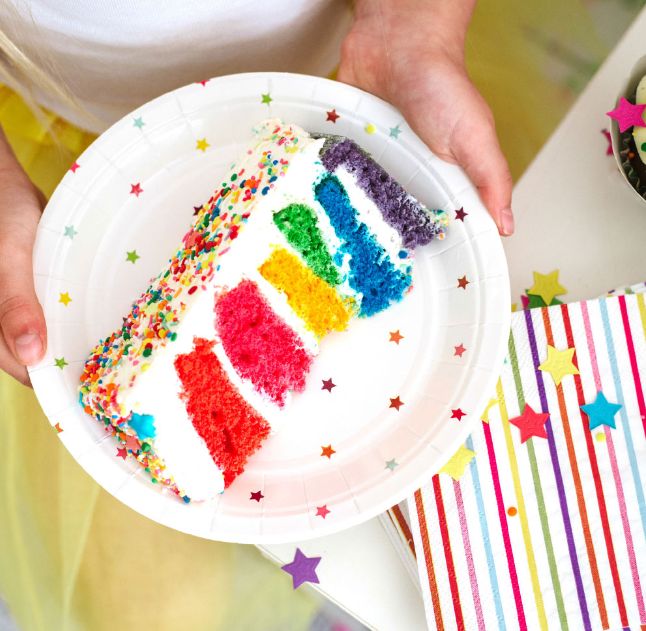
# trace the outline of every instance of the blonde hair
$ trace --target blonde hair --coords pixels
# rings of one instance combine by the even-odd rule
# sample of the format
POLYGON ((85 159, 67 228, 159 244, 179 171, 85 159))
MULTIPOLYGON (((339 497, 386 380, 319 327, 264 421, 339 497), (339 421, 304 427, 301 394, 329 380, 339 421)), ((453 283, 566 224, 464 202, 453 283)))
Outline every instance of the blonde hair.
MULTIPOLYGON (((34 52, 30 58, 16 43, 18 26, 25 21, 25 17, 11 1, 6 2, 0 17, 0 82, 17 93, 24 99, 47 132, 55 137, 55 132, 50 124, 50 118, 42 105, 38 103, 36 94, 47 96, 89 121, 94 121, 95 117, 82 107, 67 86, 51 61, 39 54, 37 46, 29 46, 34 52)), ((39 29, 26 5, 24 10, 33 25, 33 32, 37 34, 39 29)))

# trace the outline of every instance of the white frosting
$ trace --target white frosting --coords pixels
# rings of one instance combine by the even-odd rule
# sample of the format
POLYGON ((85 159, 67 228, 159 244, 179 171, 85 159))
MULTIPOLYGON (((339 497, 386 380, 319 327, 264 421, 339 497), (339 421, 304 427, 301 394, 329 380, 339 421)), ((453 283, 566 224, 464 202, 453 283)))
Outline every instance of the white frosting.
MULTIPOLYGON (((231 382, 251 406, 267 420, 273 433, 280 426, 283 415, 282 408, 255 390, 252 383, 237 374, 219 342, 215 326, 214 304, 219 291, 233 288, 246 278, 255 282, 276 313, 299 335, 306 349, 315 356, 318 352, 317 339, 288 305, 286 296, 277 290, 260 275, 258 269, 276 246, 285 247, 297 255, 273 221, 273 214, 292 203, 306 204, 315 211, 319 229, 333 257, 341 245, 324 210, 315 198, 313 185, 326 172, 317 155, 324 141, 309 139, 306 135, 301 139, 300 150, 291 156, 288 171, 267 195, 258 198, 249 218, 228 252, 218 261, 220 265, 210 285, 189 296, 182 287, 181 300, 186 303, 186 309, 175 331, 178 339, 156 350, 147 371, 141 373, 141 367, 125 364, 118 377, 120 384, 119 401, 126 410, 154 416, 156 432, 154 443, 155 453, 165 462, 168 472, 182 491, 195 500, 207 499, 222 491, 224 486, 222 473, 213 461, 206 445, 193 426, 180 395, 182 387, 174 366, 176 356, 192 352, 195 336, 215 341, 214 350, 231 382), (127 386, 133 373, 138 374, 133 386, 127 386)), ((335 173, 348 193, 361 221, 368 225, 372 233, 385 249, 395 266, 402 268, 410 264, 398 258, 403 243, 398 233, 384 221, 378 208, 355 182, 353 176, 342 166, 335 173)), ((345 255, 339 271, 345 279, 339 290, 346 296, 355 294, 348 284, 349 255, 345 255)), ((267 145, 263 144, 241 161, 239 166, 254 165, 267 145)))

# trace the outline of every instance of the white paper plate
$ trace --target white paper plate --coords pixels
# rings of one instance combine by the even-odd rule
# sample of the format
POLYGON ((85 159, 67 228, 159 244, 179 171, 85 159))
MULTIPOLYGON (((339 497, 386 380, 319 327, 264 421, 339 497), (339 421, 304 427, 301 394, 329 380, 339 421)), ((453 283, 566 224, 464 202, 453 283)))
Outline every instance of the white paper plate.
POLYGON ((432 156, 394 108, 375 97, 341 83, 300 75, 264 73, 228 76, 190 85, 155 99, 115 124, 81 155, 56 190, 40 222, 34 255, 35 286, 46 315, 49 339, 47 357, 29 373, 41 405, 68 450, 93 478, 120 500, 149 518, 176 529, 207 538, 248 543, 274 543, 301 540, 337 531, 371 518, 411 494, 449 459, 477 423, 494 386, 506 349, 510 320, 510 299, 506 263, 497 230, 463 171, 432 156), (373 318, 354 322, 347 332, 326 337, 303 394, 294 397, 284 431, 268 439, 238 479, 214 501, 187 504, 154 485, 133 458, 118 458, 115 440, 79 407, 77 385, 85 357, 98 340, 119 326, 131 303, 164 265, 191 221, 194 206, 202 205, 250 138, 252 125, 274 115, 312 131, 345 135, 355 140, 428 207, 448 209, 452 218, 446 238, 416 252, 413 291, 399 304, 373 318), (399 344, 389 341, 391 330, 404 335, 399 344), (322 389, 322 380, 333 378, 333 392, 322 389), (391 397, 404 401, 399 410, 390 407, 391 397), (330 444, 335 453, 328 457, 320 454, 330 444), (139 258, 133 264, 126 255, 134 250, 139 258), (454 218, 461 207, 467 215, 461 220, 454 218), (466 277, 468 285, 459 288, 459 279, 466 277), (263 498, 251 499, 260 490, 263 498))

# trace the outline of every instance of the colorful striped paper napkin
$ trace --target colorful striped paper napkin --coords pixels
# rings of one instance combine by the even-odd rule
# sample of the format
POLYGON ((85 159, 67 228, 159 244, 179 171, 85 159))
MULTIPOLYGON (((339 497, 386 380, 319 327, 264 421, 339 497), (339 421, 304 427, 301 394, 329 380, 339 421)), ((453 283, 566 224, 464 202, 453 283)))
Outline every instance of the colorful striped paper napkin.
POLYGON ((479 426, 442 471, 408 501, 428 622, 432 629, 646 629, 646 509, 644 483, 646 476, 646 302, 644 294, 619 296, 517 312, 513 316, 508 356, 495 392, 479 426))

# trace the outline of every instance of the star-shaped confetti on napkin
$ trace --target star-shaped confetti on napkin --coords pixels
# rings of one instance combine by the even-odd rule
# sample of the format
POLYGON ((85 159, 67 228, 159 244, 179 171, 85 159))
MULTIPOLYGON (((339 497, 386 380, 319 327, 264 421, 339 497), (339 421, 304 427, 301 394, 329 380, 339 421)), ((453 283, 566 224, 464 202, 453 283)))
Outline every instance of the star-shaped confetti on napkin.
POLYGON ((549 413, 536 413, 529 404, 526 404, 523 412, 520 416, 514 417, 509 419, 509 423, 517 427, 520 431, 521 443, 526 442, 529 438, 534 437, 547 438, 547 434, 545 424, 549 418, 549 413))
POLYGON ((615 417, 616 413, 622 408, 622 404, 609 403, 602 391, 598 391, 594 402, 580 407, 585 412, 589 419, 589 427, 591 430, 603 425, 608 426, 612 428, 616 428, 615 417))
POLYGON ((461 478, 470 462, 475 456, 475 452, 462 445, 446 464, 440 469, 440 473, 446 473, 452 478, 457 481, 461 478))
POLYGON ((568 375, 578 375, 579 371, 573 363, 573 359, 575 348, 568 348, 561 351, 550 345, 547 348, 548 354, 546 360, 538 366, 540 370, 550 373, 554 381, 555 385, 559 385, 564 377, 568 375))

